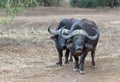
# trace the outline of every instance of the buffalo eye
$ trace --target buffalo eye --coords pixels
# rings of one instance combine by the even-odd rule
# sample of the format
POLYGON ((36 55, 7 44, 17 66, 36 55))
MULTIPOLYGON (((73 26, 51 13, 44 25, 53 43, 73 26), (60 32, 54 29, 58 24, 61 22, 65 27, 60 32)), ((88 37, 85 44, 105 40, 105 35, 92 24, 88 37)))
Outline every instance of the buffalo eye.
POLYGON ((75 41, 77 39, 79 39, 77 37, 73 37, 75 41))

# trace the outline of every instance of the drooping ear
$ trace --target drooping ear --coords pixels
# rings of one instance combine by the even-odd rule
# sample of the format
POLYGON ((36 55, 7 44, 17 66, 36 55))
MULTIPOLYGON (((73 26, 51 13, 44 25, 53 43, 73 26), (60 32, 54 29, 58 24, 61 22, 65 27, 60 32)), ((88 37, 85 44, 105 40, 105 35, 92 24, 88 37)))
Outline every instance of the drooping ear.
POLYGON ((72 39, 68 39, 67 41, 67 45, 68 44, 72 43, 72 39))
POLYGON ((70 48, 72 45, 72 39, 68 39, 66 44, 67 48, 70 48))
POLYGON ((52 36, 49 38, 55 41, 58 37, 56 34, 55 36, 52 36))

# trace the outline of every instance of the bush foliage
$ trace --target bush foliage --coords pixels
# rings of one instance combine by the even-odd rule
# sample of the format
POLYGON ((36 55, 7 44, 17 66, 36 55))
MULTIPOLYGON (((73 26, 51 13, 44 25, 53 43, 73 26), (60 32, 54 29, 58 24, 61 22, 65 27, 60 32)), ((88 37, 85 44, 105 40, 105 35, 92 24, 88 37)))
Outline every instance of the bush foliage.
POLYGON ((13 19, 16 14, 16 12, 20 11, 24 8, 21 7, 29 7, 44 6, 60 6, 60 2, 63 0, 0 0, 0 7, 2 10, 0 11, 5 13, 4 14, 0 14, 1 15, 5 15, 2 17, 0 17, 0 27, 6 26, 4 25, 6 24, 10 24, 11 23, 13 19))
POLYGON ((6 3, 8 3, 8 1, 11 5, 12 6, 20 6, 29 7, 42 6, 60 6, 60 2, 63 0, 0 0, 0 7, 5 7, 6 3))
POLYGON ((120 6, 120 0, 70 0, 70 5, 74 7, 77 6, 78 7, 91 8, 95 8, 99 6, 104 7, 108 6, 112 8, 115 6, 120 6))

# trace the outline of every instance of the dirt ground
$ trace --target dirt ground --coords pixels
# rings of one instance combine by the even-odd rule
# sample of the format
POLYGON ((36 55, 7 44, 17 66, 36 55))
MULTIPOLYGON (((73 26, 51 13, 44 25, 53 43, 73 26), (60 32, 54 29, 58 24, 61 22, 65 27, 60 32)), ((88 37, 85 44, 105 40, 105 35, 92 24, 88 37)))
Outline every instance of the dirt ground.
MULTIPOLYGON (((73 8, 52 8, 43 7, 39 8, 31 9, 26 9, 21 13, 17 14, 12 23, 12 25, 7 25, 9 26, 2 28, 1 26, 0 30, 3 34, 0 35, 0 82, 72 82, 76 79, 79 82, 120 82, 120 8, 116 8, 112 9, 108 8, 87 9, 73 8), (63 64, 63 66, 58 66, 55 64, 58 60, 58 54, 55 47, 54 43, 50 38, 51 35, 47 32, 47 26, 52 23, 54 28, 62 18, 74 18, 78 19, 87 18, 92 20, 95 21, 98 26, 100 30, 100 39, 97 47, 95 59, 96 63, 96 69, 92 69, 91 66, 91 61, 90 52, 86 58, 85 67, 86 74, 82 75, 78 72, 74 72, 73 70, 74 66, 74 62, 70 62, 68 65, 63 64)), ((63 60, 64 62, 64 58, 63 56, 63 60)))

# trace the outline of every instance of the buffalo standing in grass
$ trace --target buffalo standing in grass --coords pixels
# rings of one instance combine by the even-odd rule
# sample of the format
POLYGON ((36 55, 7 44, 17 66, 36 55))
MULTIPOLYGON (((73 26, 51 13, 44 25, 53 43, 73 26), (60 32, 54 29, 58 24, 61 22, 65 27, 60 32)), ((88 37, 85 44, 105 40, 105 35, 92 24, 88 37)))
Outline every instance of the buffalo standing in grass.
MULTIPOLYGON (((68 32, 71 27, 76 20, 74 19, 62 19, 56 28, 56 30, 52 30, 50 29, 52 25, 51 24, 48 28, 48 32, 54 36, 50 37, 55 41, 56 48, 58 52, 59 56, 59 61, 55 64, 62 65, 62 62, 63 50, 66 50, 65 55, 65 64, 69 63, 68 62, 69 52, 69 50, 66 46, 66 44, 67 40, 61 37, 60 34, 61 28, 66 27, 64 28, 65 32, 64 30, 63 34, 68 34, 68 32)), ((72 55, 70 58, 70 61, 72 61, 72 55)))
POLYGON ((80 70, 81 75, 82 74, 85 73, 84 69, 84 65, 85 59, 89 51, 91 51, 92 62, 92 66, 95 67, 95 63, 94 59, 96 47, 99 39, 99 31, 96 24, 92 21, 87 19, 81 19, 83 20, 79 20, 74 23, 71 28, 68 35, 63 34, 62 32, 64 32, 64 29, 61 30, 60 34, 63 38, 67 40, 69 39, 69 46, 70 44, 69 48, 71 52, 71 53, 74 57, 75 61, 75 66, 74 71, 76 71, 80 70), (79 61, 79 56, 81 56, 80 60, 80 64, 78 63, 79 61))

